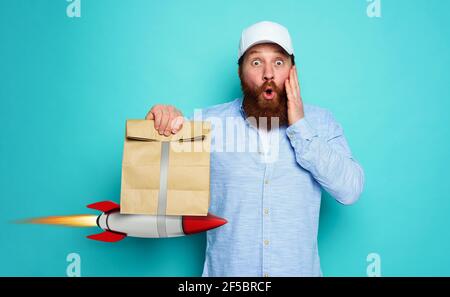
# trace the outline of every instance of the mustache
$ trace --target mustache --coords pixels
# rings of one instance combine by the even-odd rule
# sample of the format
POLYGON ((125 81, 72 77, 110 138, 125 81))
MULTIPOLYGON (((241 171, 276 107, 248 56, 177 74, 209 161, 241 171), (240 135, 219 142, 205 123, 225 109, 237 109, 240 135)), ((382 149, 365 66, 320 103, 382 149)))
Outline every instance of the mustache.
POLYGON ((282 95, 286 93, 286 90, 283 88, 279 88, 274 81, 266 81, 259 87, 255 90, 255 93, 259 95, 259 94, 263 93, 266 89, 270 87, 271 88, 274 93, 275 91, 278 95, 282 95))

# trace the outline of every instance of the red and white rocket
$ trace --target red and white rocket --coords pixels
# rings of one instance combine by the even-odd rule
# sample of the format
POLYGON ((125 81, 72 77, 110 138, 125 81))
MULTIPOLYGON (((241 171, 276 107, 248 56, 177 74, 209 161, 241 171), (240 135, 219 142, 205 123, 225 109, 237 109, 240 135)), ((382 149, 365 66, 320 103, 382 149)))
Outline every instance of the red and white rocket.
POLYGON ((202 232, 219 227, 227 223, 225 219, 209 214, 206 216, 168 216, 144 215, 120 214, 120 205, 111 201, 104 201, 88 205, 86 207, 104 212, 97 217, 97 225, 105 231, 98 234, 87 236, 90 239, 107 242, 114 242, 119 241, 128 236, 146 238, 155 238, 174 237, 188 235, 202 232))

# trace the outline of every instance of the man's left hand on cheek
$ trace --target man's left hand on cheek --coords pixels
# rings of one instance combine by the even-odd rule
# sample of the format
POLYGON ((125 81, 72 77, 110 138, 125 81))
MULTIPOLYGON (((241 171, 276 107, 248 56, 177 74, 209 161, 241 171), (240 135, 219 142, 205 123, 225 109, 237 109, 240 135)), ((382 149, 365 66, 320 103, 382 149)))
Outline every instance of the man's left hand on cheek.
POLYGON ((289 126, 293 124, 304 117, 304 113, 303 104, 301 96, 297 73, 295 65, 291 67, 289 78, 285 82, 285 87, 287 95, 288 120, 289 126))

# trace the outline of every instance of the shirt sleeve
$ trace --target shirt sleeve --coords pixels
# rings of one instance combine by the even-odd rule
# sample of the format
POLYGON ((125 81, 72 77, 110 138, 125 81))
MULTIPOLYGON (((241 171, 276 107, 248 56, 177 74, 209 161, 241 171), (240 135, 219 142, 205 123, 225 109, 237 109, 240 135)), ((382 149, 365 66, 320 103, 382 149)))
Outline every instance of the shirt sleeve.
POLYGON ((356 202, 363 190, 364 184, 364 171, 358 162, 352 157, 351 152, 344 135, 341 125, 335 121, 331 113, 327 113, 328 134, 322 138, 318 133, 315 128, 310 125, 304 117, 287 128, 286 132, 294 149, 297 163, 305 169, 309 171, 317 182, 340 203, 348 205, 356 202))

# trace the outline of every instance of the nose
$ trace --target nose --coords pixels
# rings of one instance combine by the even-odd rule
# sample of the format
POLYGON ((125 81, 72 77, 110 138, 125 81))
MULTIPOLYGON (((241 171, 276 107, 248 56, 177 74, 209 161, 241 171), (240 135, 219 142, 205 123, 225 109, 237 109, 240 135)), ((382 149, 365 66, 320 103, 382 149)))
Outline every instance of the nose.
POLYGON ((267 64, 264 69, 263 78, 264 81, 269 81, 274 79, 274 72, 271 65, 269 64, 267 64))

